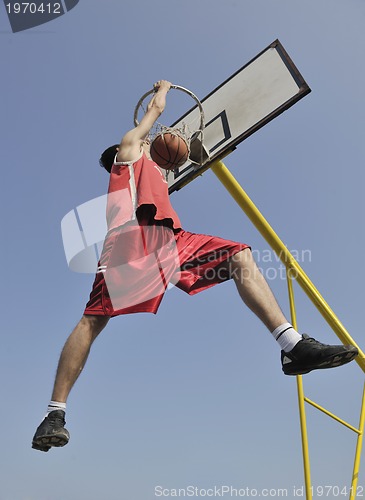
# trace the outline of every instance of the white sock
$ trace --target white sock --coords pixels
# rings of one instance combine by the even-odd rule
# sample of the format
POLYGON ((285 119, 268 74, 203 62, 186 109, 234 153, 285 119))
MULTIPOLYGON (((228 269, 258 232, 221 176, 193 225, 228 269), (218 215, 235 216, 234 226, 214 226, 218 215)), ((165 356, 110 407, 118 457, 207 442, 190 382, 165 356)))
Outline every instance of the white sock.
POLYGON ((272 334, 275 339, 279 344, 281 348, 284 352, 290 352, 301 339, 302 341, 302 336, 294 329, 290 323, 284 323, 275 329, 272 334))
POLYGON ((54 401, 51 400, 48 406, 46 416, 52 411, 57 410, 61 410, 66 411, 66 403, 54 401))

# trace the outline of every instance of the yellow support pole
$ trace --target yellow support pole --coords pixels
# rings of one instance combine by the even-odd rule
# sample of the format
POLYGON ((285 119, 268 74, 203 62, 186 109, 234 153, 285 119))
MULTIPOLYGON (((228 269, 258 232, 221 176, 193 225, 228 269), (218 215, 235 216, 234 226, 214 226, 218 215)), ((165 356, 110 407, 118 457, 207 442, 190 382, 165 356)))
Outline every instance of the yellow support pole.
MULTIPOLYGON (((293 326, 296 328, 296 318, 292 278, 295 279, 342 342, 344 344, 354 345, 359 351, 359 356, 355 359, 361 369, 365 372, 365 354, 355 342, 301 267, 275 232, 221 160, 210 165, 212 170, 257 229, 276 253, 287 269, 290 307, 293 326)), ((353 470, 352 483, 349 500, 355 500, 357 496, 357 487, 365 421, 365 383, 364 388, 359 425, 359 429, 354 428, 307 398, 305 398, 301 376, 297 376, 297 386, 301 428, 306 494, 306 500, 312 500, 312 494, 305 410, 306 401, 349 428, 358 434, 353 470)))
POLYGON ((304 397, 304 392, 302 376, 298 375, 296 378, 297 386, 298 399, 300 419, 302 450, 304 470, 304 478, 305 484, 306 500, 312 500, 312 495, 310 467, 307 429, 305 408, 304 397))
MULTIPOLYGON (((350 495, 349 500, 355 500, 357 497, 357 490, 358 478, 360 466, 361 453, 363 441, 363 431, 365 423, 365 383, 364 386, 362 401, 361 411, 360 415, 359 428, 361 432, 358 436, 357 441, 352 478, 351 491, 350 495)), ((363 490, 359 496, 363 497, 363 490)))
POLYGON ((221 160, 211 164, 211 169, 226 188, 248 217, 261 234, 273 249, 290 272, 339 338, 343 344, 348 344, 356 346, 360 352, 355 360, 365 373, 365 355, 349 334, 345 328, 298 263, 272 228, 221 160))
MULTIPOLYGON (((304 469, 304 476, 306 495, 306 500, 312 500, 311 476, 310 471, 310 465, 308 443, 308 439, 306 417, 302 376, 300 375, 296 377, 297 385, 298 400, 301 432, 303 461, 304 469)), ((294 295, 292 280, 290 275, 290 271, 287 271, 287 278, 290 308, 293 327, 297 330, 297 325, 294 295)))

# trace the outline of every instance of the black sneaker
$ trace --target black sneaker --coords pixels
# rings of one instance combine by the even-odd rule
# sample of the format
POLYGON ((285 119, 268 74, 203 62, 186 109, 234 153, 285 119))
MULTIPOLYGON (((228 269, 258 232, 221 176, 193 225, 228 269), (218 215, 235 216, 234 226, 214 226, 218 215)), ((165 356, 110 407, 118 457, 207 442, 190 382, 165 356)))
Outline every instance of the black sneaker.
POLYGON ((303 339, 297 343, 295 347, 288 353, 281 351, 281 361, 284 374, 289 375, 299 375, 308 373, 313 370, 331 368, 343 365, 353 360, 358 354, 358 350, 355 346, 335 345, 325 345, 312 338, 307 335, 303 334, 303 339))
POLYGON ((42 451, 48 452, 51 447, 61 447, 67 444, 70 438, 68 430, 64 428, 65 424, 65 412, 62 410, 53 410, 44 419, 37 429, 32 442, 32 448, 42 451))

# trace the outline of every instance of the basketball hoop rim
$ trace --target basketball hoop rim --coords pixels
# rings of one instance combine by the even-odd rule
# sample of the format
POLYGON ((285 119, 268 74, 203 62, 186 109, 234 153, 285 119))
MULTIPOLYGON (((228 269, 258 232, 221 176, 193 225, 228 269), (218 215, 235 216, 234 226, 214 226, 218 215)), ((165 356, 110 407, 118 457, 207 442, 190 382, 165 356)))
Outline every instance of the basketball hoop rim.
MULTIPOLYGON (((170 88, 182 91, 186 93, 195 100, 198 106, 201 115, 200 122, 200 126, 198 130, 203 131, 205 126, 205 120, 204 111, 201 103, 197 96, 193 92, 186 88, 178 85, 173 84, 170 88)), ((157 91, 155 89, 151 89, 142 96, 139 100, 135 108, 134 115, 134 125, 137 126, 139 125, 138 117, 138 113, 139 109, 145 98, 157 91)))

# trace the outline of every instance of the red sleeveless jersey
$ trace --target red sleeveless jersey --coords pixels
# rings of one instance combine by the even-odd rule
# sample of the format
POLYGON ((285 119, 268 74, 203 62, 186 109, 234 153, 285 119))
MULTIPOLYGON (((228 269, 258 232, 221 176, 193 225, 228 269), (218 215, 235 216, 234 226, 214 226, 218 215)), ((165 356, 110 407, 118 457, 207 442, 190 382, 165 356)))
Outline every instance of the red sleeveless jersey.
POLYGON ((156 213, 154 217, 157 220, 172 219, 174 229, 181 229, 181 224, 179 218, 171 205, 168 190, 168 184, 163 174, 157 164, 151 160, 149 160, 143 151, 140 158, 134 161, 124 162, 114 162, 111 172, 108 191, 107 210, 107 223, 109 231, 121 226, 127 222, 136 219, 136 211, 138 207, 146 204, 156 206, 156 213))

